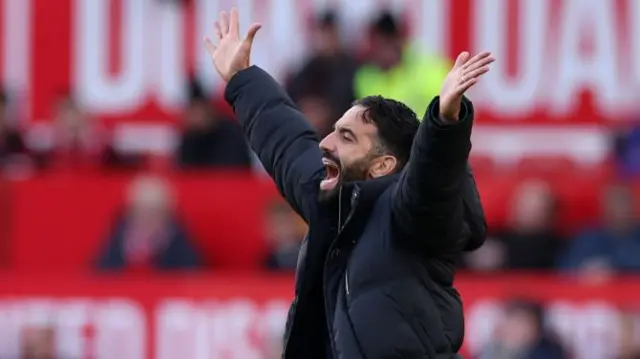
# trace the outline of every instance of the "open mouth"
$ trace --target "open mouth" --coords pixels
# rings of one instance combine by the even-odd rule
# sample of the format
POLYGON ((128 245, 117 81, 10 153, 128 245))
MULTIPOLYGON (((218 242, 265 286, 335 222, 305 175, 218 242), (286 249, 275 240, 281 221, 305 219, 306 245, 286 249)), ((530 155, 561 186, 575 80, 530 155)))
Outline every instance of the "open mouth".
POLYGON ((330 190, 336 187, 339 181, 340 173, 340 168, 337 163, 333 161, 323 157, 322 161, 325 168, 325 172, 326 174, 325 179, 321 181, 320 186, 320 190, 330 190))

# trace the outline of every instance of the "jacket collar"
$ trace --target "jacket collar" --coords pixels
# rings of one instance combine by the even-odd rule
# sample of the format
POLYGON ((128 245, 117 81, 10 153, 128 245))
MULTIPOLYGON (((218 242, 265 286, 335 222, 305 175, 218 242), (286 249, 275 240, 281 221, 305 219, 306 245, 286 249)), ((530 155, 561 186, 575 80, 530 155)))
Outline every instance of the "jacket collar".
POLYGON ((368 207, 372 207, 381 194, 387 190, 391 186, 399 180, 400 174, 394 174, 378 178, 364 181, 358 181, 350 182, 344 185, 345 193, 350 195, 351 202, 354 202, 354 196, 358 201, 359 206, 368 207))

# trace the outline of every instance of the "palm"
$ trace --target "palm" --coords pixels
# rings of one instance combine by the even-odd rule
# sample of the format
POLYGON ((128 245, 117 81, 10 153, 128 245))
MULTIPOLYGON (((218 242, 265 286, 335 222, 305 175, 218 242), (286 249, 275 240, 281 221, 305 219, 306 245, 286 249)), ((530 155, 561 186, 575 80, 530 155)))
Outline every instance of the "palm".
POLYGON ((471 58, 468 52, 463 52, 458 57, 452 69, 446 77, 442 85, 440 95, 440 115, 448 119, 457 120, 459 115, 462 97, 467 90, 477 83, 480 77, 489 71, 489 65, 495 60, 489 52, 483 52, 478 54, 471 58))
POLYGON ((238 11, 234 8, 228 16, 226 12, 221 13, 219 19, 215 24, 214 38, 218 41, 214 44, 208 37, 205 41, 205 45, 213 61, 215 67, 220 76, 227 82, 238 72, 250 66, 250 61, 251 47, 256 34, 262 25, 254 23, 249 30, 245 38, 241 39, 239 33, 238 11))

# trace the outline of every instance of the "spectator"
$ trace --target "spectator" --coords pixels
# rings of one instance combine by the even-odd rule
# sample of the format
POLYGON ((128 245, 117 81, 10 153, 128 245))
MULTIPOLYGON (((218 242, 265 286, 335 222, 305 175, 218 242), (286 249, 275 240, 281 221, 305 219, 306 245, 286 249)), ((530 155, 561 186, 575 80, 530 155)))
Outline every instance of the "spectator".
MULTIPOLYGON (((86 115, 72 97, 68 94, 64 94, 57 99, 54 108, 53 131, 49 145, 36 144, 41 163, 46 168, 72 170, 93 169, 115 165, 122 161, 111 145, 107 132, 103 126, 86 115)), ((44 141, 37 141, 33 141, 44 143, 44 141)))
POLYGON ((555 231, 555 224, 557 209, 556 200, 548 184, 540 181, 527 181, 518 187, 512 200, 509 216, 509 224, 506 230, 488 238, 484 246, 474 253, 467 254, 465 261, 471 267, 477 269, 496 269, 500 268, 515 269, 552 269, 561 246, 565 241, 558 236, 555 231))
POLYGON ((136 271, 152 269, 168 270, 187 269, 197 268, 201 263, 198 253, 190 243, 186 231, 175 217, 173 210, 173 197, 167 184, 162 179, 154 177, 140 177, 133 182, 129 189, 127 210, 123 217, 119 219, 115 228, 108 241, 107 246, 99 258, 98 265, 99 269, 116 270, 126 269, 136 271))
POLYGON ((477 359, 564 359, 568 357, 560 344, 551 333, 544 329, 543 311, 540 305, 527 301, 512 301, 507 305, 504 318, 497 329, 495 339, 486 346, 477 359))
POLYGON ((640 126, 636 125, 633 126, 627 131, 616 132, 613 138, 613 144, 614 156, 618 171, 621 176, 627 176, 632 177, 640 175, 640 126))
POLYGON ((414 47, 408 45, 404 34, 397 20, 391 12, 382 12, 371 24, 369 34, 369 47, 365 59, 368 63, 360 68, 355 75, 355 94, 357 98, 378 94, 404 102, 418 114, 423 114, 429 102, 439 93, 441 84, 449 70, 450 65, 447 59, 436 56, 428 56, 414 47))
POLYGON ((3 172, 15 169, 18 166, 24 164, 30 167, 30 162, 25 144, 21 133, 12 125, 8 114, 9 102, 7 94, 0 90, 0 168, 3 172))
POLYGON ((617 350, 617 354, 616 359, 640 359, 640 321, 636 315, 632 312, 622 312, 620 319, 620 326, 619 330, 620 334, 617 350))
POLYGON ((56 357, 55 348, 55 332, 53 328, 49 327, 28 327, 23 330, 21 337, 21 342, 20 359, 53 359, 56 357))
POLYGON ((627 186, 611 186, 605 190, 602 201, 604 225, 587 230, 572 241, 560 264, 562 268, 570 270, 580 270, 588 278, 607 276, 615 272, 640 272, 640 228, 637 221, 635 200, 632 191, 627 186))
POLYGON ((268 330, 264 336, 263 354, 262 357, 264 359, 282 359, 283 355, 283 339, 284 333, 282 329, 278 330, 272 330, 268 330))
POLYGON ((313 25, 311 55, 303 64, 300 69, 293 74, 287 85, 287 91, 294 101, 300 105, 310 102, 313 97, 314 106, 322 106, 326 115, 322 117, 324 121, 313 123, 319 133, 320 138, 325 136, 331 129, 336 120, 341 117, 344 112, 350 108, 354 99, 353 79, 356 69, 356 63, 352 57, 342 46, 337 15, 331 10, 320 15, 313 25))
POLYGON ((179 167, 193 169, 228 167, 239 168, 251 168, 250 152, 242 131, 236 122, 222 117, 214 111, 210 103, 206 97, 199 83, 194 80, 191 84, 190 91, 190 98, 185 115, 184 130, 181 136, 177 154, 179 167))
POLYGON ((306 225, 297 215, 289 205, 279 200, 267 207, 267 225, 266 236, 269 248, 269 253, 265 265, 269 270, 295 270, 297 265, 298 251, 299 253, 301 241, 306 231, 306 225))
POLYGON ((306 118, 316 130, 320 138, 323 137, 330 133, 333 129, 333 125, 338 117, 334 117, 336 113, 332 112, 330 101, 320 95, 306 94, 298 99, 298 106, 306 118))

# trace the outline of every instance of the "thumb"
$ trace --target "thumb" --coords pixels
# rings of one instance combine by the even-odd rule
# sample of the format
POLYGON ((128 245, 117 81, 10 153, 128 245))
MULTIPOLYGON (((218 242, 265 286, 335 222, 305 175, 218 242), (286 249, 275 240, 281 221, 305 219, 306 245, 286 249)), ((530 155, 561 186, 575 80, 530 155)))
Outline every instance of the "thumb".
POLYGON ((252 44, 257 33, 260 29, 262 25, 258 23, 254 23, 249 29, 246 36, 244 41, 249 45, 253 45, 252 44))
POLYGON ((455 62, 454 67, 454 68, 458 68, 465 64, 469 59, 470 55, 469 52, 465 51, 463 51, 463 52, 459 54, 455 62))

